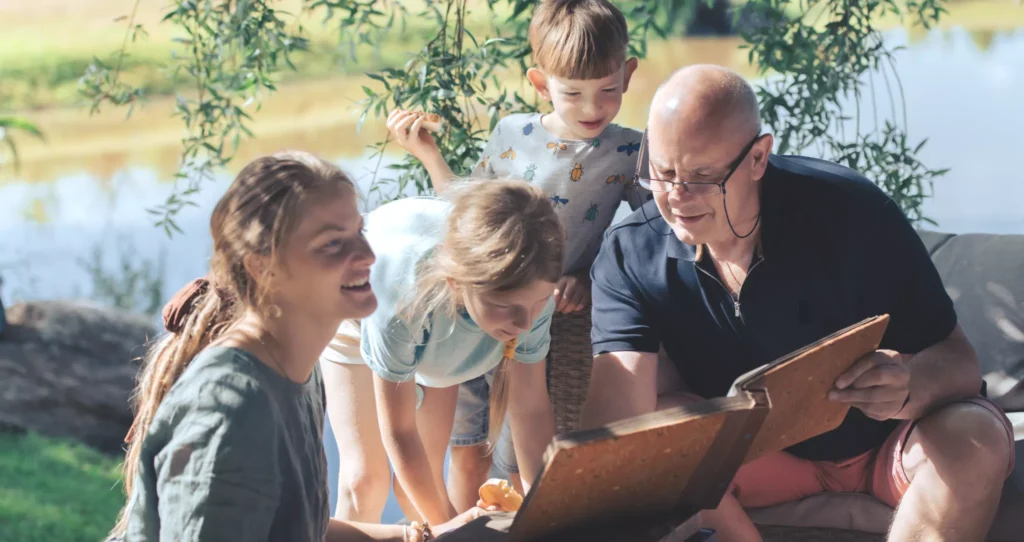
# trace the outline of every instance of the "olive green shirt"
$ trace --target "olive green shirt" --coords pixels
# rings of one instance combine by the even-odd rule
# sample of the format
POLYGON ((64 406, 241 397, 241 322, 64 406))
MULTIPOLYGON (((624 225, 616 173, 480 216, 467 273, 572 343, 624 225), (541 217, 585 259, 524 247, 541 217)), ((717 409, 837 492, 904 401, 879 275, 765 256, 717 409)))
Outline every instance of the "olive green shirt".
POLYGON ((237 348, 211 347, 200 353, 189 365, 162 402, 143 441, 138 472, 129 501, 128 526, 124 541, 261 541, 324 541, 330 516, 325 456, 322 442, 325 403, 319 366, 304 385, 284 378, 250 354, 237 348))

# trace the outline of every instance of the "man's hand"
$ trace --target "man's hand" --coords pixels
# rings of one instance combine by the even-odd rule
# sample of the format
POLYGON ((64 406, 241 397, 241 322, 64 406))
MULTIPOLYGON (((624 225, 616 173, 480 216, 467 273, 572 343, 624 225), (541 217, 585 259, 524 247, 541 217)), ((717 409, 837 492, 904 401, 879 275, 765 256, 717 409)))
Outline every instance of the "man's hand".
POLYGON ((890 350, 878 350, 860 359, 848 370, 837 378, 834 389, 829 394, 829 400, 848 403, 859 409, 872 419, 883 421, 894 418, 905 406, 909 396, 910 370, 905 364, 900 353, 890 350))
POLYGON ((440 151, 434 138, 429 131, 423 128, 424 117, 413 112, 399 109, 395 109, 389 114, 386 125, 391 135, 400 146, 422 162, 427 162, 440 156, 440 151))
POLYGON ((557 312, 565 314, 579 311, 589 306, 591 294, 591 284, 589 279, 586 275, 580 274, 577 275, 569 274, 562 276, 557 284, 554 294, 557 312))

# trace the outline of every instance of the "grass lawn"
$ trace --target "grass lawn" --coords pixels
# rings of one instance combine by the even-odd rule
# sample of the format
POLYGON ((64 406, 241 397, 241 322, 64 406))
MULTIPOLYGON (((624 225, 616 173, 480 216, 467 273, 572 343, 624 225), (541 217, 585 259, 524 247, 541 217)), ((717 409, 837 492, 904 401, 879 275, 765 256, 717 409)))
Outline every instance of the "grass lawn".
POLYGON ((0 542, 96 542, 102 540, 112 526, 123 503, 119 481, 119 459, 108 456, 75 442, 30 434, 20 435, 0 433, 0 542))

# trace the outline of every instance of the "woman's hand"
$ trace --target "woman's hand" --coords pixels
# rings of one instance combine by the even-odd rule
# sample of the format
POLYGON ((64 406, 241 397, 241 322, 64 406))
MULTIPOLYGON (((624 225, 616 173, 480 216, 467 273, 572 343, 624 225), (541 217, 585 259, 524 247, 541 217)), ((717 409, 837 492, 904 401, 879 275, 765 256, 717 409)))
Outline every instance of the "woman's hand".
POLYGON ((438 535, 458 528, 484 515, 487 511, 480 507, 474 507, 444 523, 431 528, 432 534, 438 535))

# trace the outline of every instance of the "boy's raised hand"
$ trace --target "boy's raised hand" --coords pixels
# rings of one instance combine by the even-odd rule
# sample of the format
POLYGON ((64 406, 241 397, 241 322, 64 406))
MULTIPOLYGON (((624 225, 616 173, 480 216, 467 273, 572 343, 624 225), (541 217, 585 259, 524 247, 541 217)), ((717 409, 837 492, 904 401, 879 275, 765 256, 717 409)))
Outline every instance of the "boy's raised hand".
POLYGON ((391 135, 400 146, 422 162, 426 162, 439 156, 440 152, 434 137, 423 126, 425 119, 422 115, 407 110, 395 109, 389 114, 386 125, 391 135))
POLYGON ((573 275, 574 274, 567 274, 562 276, 557 284, 554 294, 556 305, 556 311, 560 313, 572 313, 585 309, 590 303, 590 290, 591 286, 589 278, 586 274, 573 275))

